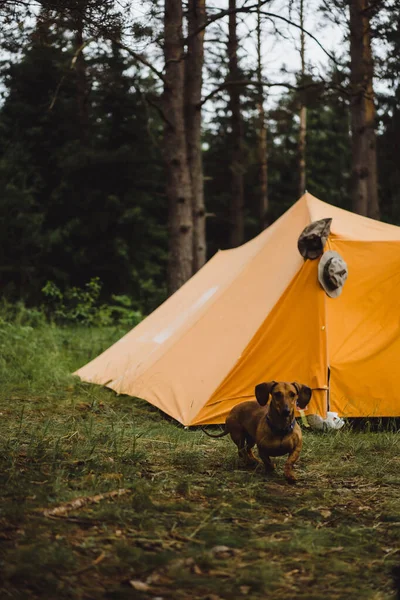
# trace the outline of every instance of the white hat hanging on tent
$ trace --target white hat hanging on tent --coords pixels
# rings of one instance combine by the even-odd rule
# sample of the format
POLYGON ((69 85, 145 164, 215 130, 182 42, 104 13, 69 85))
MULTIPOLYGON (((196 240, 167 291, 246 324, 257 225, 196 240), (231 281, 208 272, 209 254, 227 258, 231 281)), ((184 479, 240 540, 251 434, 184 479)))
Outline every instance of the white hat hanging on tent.
POLYGON ((348 269, 346 263, 339 253, 332 251, 327 251, 322 256, 318 265, 318 278, 320 284, 330 298, 337 298, 341 293, 345 282, 348 276, 348 269))

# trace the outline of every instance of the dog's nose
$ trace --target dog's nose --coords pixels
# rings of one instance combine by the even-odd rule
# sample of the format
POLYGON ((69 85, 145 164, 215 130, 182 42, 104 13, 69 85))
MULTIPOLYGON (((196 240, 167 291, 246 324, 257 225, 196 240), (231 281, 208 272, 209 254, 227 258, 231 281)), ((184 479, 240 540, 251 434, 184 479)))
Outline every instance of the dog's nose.
POLYGON ((286 406, 285 406, 282 411, 282 415, 286 417, 290 415, 290 408, 286 406))

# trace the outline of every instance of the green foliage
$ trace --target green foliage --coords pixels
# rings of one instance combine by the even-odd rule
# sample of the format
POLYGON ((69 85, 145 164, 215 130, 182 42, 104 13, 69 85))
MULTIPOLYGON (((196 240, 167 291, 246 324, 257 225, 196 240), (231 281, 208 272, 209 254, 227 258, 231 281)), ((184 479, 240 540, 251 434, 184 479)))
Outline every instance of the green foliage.
POLYGON ((21 301, 12 303, 3 298, 0 302, 0 326, 14 325, 18 326, 39 327, 47 324, 47 319, 44 310, 41 308, 37 308, 27 307, 24 302, 21 301))
POLYGON ((39 327, 53 323, 64 326, 69 325, 76 325, 106 327, 116 326, 124 328, 133 328, 144 318, 136 303, 128 295, 112 295, 110 302, 106 303, 101 301, 101 294, 102 284, 98 278, 93 278, 82 288, 77 287, 67 288, 63 291, 53 282, 47 282, 42 291, 45 299, 38 307, 28 307, 23 301, 15 302, 10 302, 3 298, 0 303, 0 326, 16 326, 39 327))
POLYGON ((48 281, 42 290, 47 300, 45 308, 48 318, 61 325, 74 324, 81 324, 89 326, 98 326, 103 327, 115 324, 133 327, 143 319, 142 314, 133 308, 133 302, 127 295, 112 295, 113 304, 100 304, 100 296, 102 285, 99 278, 92 278, 83 288, 75 287, 67 288, 64 293, 60 289, 54 282, 48 281))

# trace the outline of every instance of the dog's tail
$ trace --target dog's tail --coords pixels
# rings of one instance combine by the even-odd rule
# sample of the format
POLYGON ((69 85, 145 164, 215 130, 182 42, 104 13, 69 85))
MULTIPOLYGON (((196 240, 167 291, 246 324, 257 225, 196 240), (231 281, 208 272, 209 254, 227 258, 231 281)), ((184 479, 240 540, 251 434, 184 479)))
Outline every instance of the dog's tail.
POLYGON ((224 430, 224 431, 219 434, 213 435, 207 432, 205 428, 203 427, 201 427, 202 431, 208 436, 212 438, 221 438, 227 435, 228 435, 229 432, 224 430))

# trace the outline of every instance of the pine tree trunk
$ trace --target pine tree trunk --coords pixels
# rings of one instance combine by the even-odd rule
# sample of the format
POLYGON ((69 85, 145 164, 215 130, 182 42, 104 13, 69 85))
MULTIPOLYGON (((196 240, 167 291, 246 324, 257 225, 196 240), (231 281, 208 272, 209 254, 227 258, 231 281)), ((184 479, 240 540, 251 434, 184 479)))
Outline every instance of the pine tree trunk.
MULTIPOLYGON (((231 191, 232 195, 231 199, 230 216, 231 230, 230 241, 231 247, 235 247, 243 243, 244 239, 244 175, 243 152, 243 125, 241 112, 240 93, 240 88, 236 85, 229 86, 231 119, 231 146, 232 150, 231 165, 231 191)), ((229 80, 234 81, 238 81, 240 77, 237 52, 238 48, 236 13, 232 12, 236 7, 236 0, 229 0, 229 33, 228 48, 229 70, 229 80)))
POLYGON ((204 54, 204 30, 196 35, 192 33, 205 24, 206 19, 205 0, 188 0, 188 40, 187 55, 185 65, 185 118, 188 162, 191 180, 193 212, 193 273, 197 272, 204 264, 206 260, 206 230, 203 169, 201 139, 201 113, 202 73, 204 54))
POLYGON ((163 107, 166 120, 164 135, 164 156, 166 167, 166 192, 169 205, 169 234, 170 242, 169 249, 168 282, 169 292, 173 293, 187 281, 192 275, 193 256, 193 227, 191 182, 188 165, 186 141, 184 111, 184 46, 182 30, 182 0, 165 0, 164 33, 165 79, 163 101, 163 107))
POLYGON ((261 0, 258 0, 257 25, 257 79, 259 83, 259 90, 257 102, 258 116, 258 144, 259 166, 260 189, 259 202, 259 217, 260 229, 263 230, 268 226, 268 168, 267 143, 267 126, 264 105, 264 89, 262 83, 263 78, 262 67, 262 40, 261 15, 260 11, 261 5, 261 0))
POLYGON ((371 46, 371 39, 367 0, 350 0, 350 45, 351 67, 351 95, 352 147, 352 192, 353 212, 379 219, 380 213, 379 209, 377 175, 375 116, 374 94, 373 87, 373 64, 371 46))
POLYGON ((365 99, 366 127, 368 136, 367 146, 368 150, 369 179, 368 192, 368 216, 378 220, 380 219, 380 212, 378 190, 377 155, 376 146, 376 116, 375 99, 373 85, 374 66, 372 54, 371 43, 370 23, 367 15, 365 18, 365 61, 367 76, 367 81, 365 99))
MULTIPOLYGON (((305 193, 306 187, 306 144, 307 122, 307 107, 302 103, 300 107, 300 114, 299 143, 298 147, 299 155, 299 197, 305 193)), ((300 22, 301 28, 300 38, 301 76, 301 83, 304 83, 305 69, 305 35, 303 30, 304 26, 304 11, 303 0, 300 0, 300 22)))

